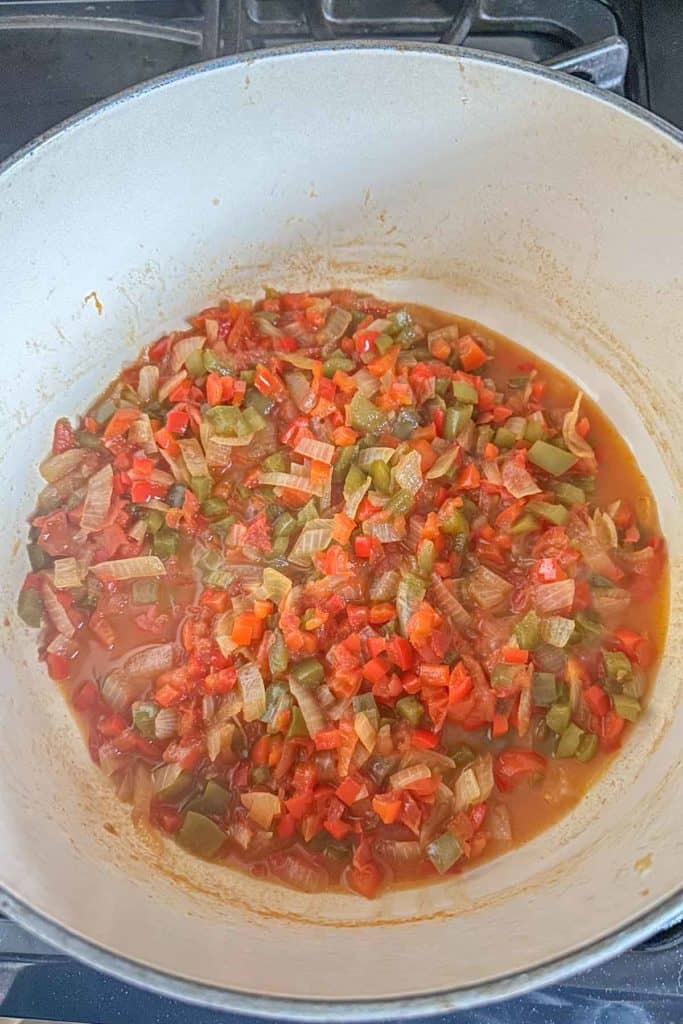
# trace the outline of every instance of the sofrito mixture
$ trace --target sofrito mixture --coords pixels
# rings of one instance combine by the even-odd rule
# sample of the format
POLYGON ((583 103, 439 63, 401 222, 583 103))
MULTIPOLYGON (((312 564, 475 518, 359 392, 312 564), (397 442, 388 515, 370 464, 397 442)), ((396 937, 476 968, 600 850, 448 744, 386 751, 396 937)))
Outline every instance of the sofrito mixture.
POLYGON ((573 805, 639 716, 661 643, 666 609, 665 549, 651 496, 621 437, 566 378, 527 352, 471 322, 420 307, 405 308, 350 291, 284 294, 269 290, 260 302, 228 301, 193 316, 190 329, 163 336, 76 423, 58 420, 28 538, 31 567, 19 596, 19 615, 40 631, 39 656, 81 718, 91 755, 141 822, 160 828, 187 850, 314 893, 338 885, 370 898, 388 885, 457 872, 530 836, 573 805))

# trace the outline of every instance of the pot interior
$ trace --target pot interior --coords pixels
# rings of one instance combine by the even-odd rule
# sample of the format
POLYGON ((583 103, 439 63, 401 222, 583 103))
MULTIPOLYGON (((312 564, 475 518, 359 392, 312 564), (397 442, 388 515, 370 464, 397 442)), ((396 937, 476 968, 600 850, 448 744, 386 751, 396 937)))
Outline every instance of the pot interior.
POLYGON ((621 927, 672 895, 680 885, 683 799, 680 752, 681 614, 681 390, 674 368, 681 365, 683 194, 680 141, 585 89, 502 62, 417 46, 300 51, 212 65, 113 102, 25 155, 0 175, 5 386, 0 397, 0 480, 6 503, 0 527, 3 715, 0 885, 42 914, 97 946, 158 970, 236 992, 325 1000, 401 997, 471 987, 557 959, 621 927), (542 355, 574 378, 602 406, 627 439, 652 487, 672 558, 671 627, 654 696, 622 755, 570 815, 520 849, 446 882, 388 893, 373 903, 340 894, 305 896, 197 861, 138 833, 94 766, 59 693, 36 661, 34 641, 13 613, 25 567, 25 522, 39 485, 36 465, 47 450, 54 418, 77 413, 147 343, 197 309, 228 295, 254 295, 263 284, 296 289, 350 286, 443 308, 481 321, 542 355))

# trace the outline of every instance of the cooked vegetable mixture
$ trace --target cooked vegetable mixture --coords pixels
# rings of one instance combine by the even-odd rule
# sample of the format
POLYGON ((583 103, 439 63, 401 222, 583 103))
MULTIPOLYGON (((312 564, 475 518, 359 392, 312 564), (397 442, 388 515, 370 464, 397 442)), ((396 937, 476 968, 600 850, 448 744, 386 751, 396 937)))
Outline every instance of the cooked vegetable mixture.
POLYGON ((557 371, 475 324, 419 307, 403 308, 352 292, 280 294, 269 289, 258 303, 228 301, 194 316, 189 329, 160 338, 77 423, 59 419, 30 531, 30 571, 19 596, 19 616, 41 632, 40 655, 82 718, 92 756, 142 823, 152 822, 195 855, 229 861, 311 893, 339 883, 368 898, 392 883, 454 872, 531 835, 573 804, 639 715, 659 648, 666 609, 665 549, 649 490, 621 439, 595 408, 557 371))

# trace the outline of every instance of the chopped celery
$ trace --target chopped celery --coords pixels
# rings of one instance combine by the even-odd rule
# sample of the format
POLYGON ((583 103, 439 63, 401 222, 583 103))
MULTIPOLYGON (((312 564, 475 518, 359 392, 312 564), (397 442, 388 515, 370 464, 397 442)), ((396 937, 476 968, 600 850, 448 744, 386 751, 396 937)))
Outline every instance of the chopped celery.
POLYGON ((426 539, 420 545, 417 556, 418 570, 423 577, 431 577, 436 554, 434 544, 432 540, 426 539))
POLYGON ((541 707, 547 707, 551 705, 556 701, 558 694, 558 688, 556 678, 554 674, 547 672, 534 672, 532 679, 532 693, 534 705, 541 707))
POLYGON ((611 679, 621 682, 631 679, 633 672, 632 664, 626 655, 622 652, 603 651, 603 658, 607 675, 611 679))
POLYGON ((27 545, 27 552, 32 571, 37 572, 49 568, 52 563, 52 559, 42 547, 36 543, 31 543, 27 545))
POLYGON ((267 472, 289 472, 290 466, 290 461, 285 452, 280 451, 267 456, 262 463, 262 469, 267 472))
POLYGON ((501 688, 506 689, 511 685, 515 677, 519 672, 521 667, 519 664, 512 664, 498 663, 493 668, 491 675, 491 685, 496 688, 501 688))
POLYGON ((160 802, 175 802, 185 796, 192 786, 193 781, 191 775, 183 770, 178 763, 170 763, 155 769, 152 776, 155 793, 160 802))
POLYGON ((217 569, 204 573, 202 578, 204 583, 211 588, 223 589, 227 588, 234 578, 233 574, 226 569, 217 569))
POLYGON ((156 509, 149 509, 145 511, 144 516, 147 531, 152 534, 154 534, 165 525, 164 513, 156 509))
POLYGON ((424 709, 421 703, 413 696, 410 696, 399 699, 396 704, 396 710, 401 716, 415 726, 419 724, 424 714, 424 709))
POLYGON ((583 490, 579 487, 567 482, 559 482, 555 487, 555 495, 559 501, 570 506, 577 504, 584 504, 586 501, 586 496, 583 490))
POLYGON ((504 427, 499 427, 496 431, 494 437, 494 443, 500 448, 509 448, 513 447, 517 440, 515 436, 511 431, 504 427))
POLYGON ((387 505, 385 511, 395 515, 402 515, 408 512, 412 506, 415 500, 413 495, 409 490, 402 489, 395 494, 387 505))
POLYGON ((220 360, 211 349, 203 349, 203 359, 205 370, 208 372, 213 372, 224 376, 227 375, 232 375, 228 367, 220 360))
POLYGON ((534 515, 524 512, 508 530, 511 535, 521 535, 539 529, 539 523, 534 515))
POLYGON ((228 507, 226 501, 220 498, 211 497, 203 501, 201 507, 201 511, 203 515, 210 519, 219 519, 225 516, 228 507))
POLYGON ((101 448, 101 440, 99 436, 87 430, 80 430, 76 432, 76 437, 79 447, 92 450, 96 450, 101 448))
POLYGON ((194 797, 188 804, 188 810, 200 813, 199 814, 221 816, 226 810, 230 800, 230 795, 228 791, 214 780, 209 780, 206 784, 203 794, 194 797))
POLYGON ((372 480, 373 486, 376 490, 383 494, 389 494, 391 490, 391 471, 386 463, 380 460, 374 460, 369 467, 369 474, 372 480))
POLYGON ((382 354, 386 353, 395 343, 395 341, 390 335, 382 333, 376 338, 374 343, 378 351, 382 354))
POLYGON ((228 405, 216 405, 206 410, 205 416, 218 434, 224 436, 237 434, 242 417, 240 410, 236 406, 228 405))
POLYGON ((468 424, 471 420, 473 415, 474 409, 472 405, 469 404, 460 406, 457 410, 458 415, 456 435, 460 433, 468 424))
POLYGON ((238 429, 238 433, 245 434, 255 433, 263 429, 266 425, 266 420, 253 405, 244 408, 242 412, 242 419, 238 429))
POLYGON ((540 642, 540 619, 537 613, 532 609, 516 624, 514 632, 517 642, 520 648, 530 651, 535 649, 540 642))
POLYGON ((438 872, 442 874, 449 870, 460 858, 463 852, 461 845, 455 835, 451 832, 447 831, 426 846, 426 851, 430 860, 438 872))
POLYGON ((297 523, 295 517, 285 510, 278 517, 273 524, 272 532, 274 537, 288 536, 296 529, 297 523))
POLYGON ((150 701, 142 702, 133 702, 132 709, 132 718, 134 727, 145 737, 149 738, 153 738, 155 734, 155 719, 160 709, 156 703, 150 701))
POLYGON ((436 393, 439 397, 444 398, 448 391, 449 381, 445 378, 438 378, 435 382, 435 387, 436 393))
POLYGON ((412 435, 419 425, 419 419, 415 409, 408 407, 400 409, 392 426, 392 431, 393 435, 401 440, 406 440, 412 435))
POLYGON ((200 503, 205 501, 211 496, 212 480, 210 476, 195 476, 191 478, 191 489, 197 499, 200 503))
POLYGON ((443 429, 444 438, 448 440, 454 440, 458 432, 459 412, 456 407, 451 406, 446 411, 443 429))
POLYGON ((38 590, 33 588, 28 589, 26 588, 20 592, 17 604, 17 611, 21 619, 29 626, 33 628, 40 628, 43 609, 43 602, 38 590))
POLYGON ((305 737, 309 736, 304 717, 298 705, 292 706, 292 715, 291 720, 287 734, 287 738, 305 737))
POLYGON ((554 703, 547 711, 545 720, 548 727, 554 732, 559 735, 563 734, 569 725, 571 720, 571 708, 569 704, 559 703, 554 703))
POLYGON ((254 383, 255 377, 255 371, 252 369, 247 369, 239 371, 239 378, 245 382, 250 385, 254 383))
POLYGON ((613 694, 612 699, 615 712, 621 717, 631 722, 635 722, 638 718, 642 710, 640 701, 635 697, 624 694, 613 694))
POLYGON ((206 371, 204 364, 203 353, 201 349, 196 349, 190 353, 185 360, 185 367, 192 378, 203 376, 206 371))
POLYGON ((352 371, 355 367, 354 362, 345 355, 341 350, 337 349, 323 363, 323 373, 325 377, 332 378, 337 371, 346 372, 352 371))
POLYGON ((384 428, 386 421, 386 414, 378 408, 366 397, 357 391, 347 406, 347 412, 349 417, 350 425, 353 429, 371 433, 378 433, 384 428))
POLYGON ((299 525, 304 525, 311 520, 317 518, 319 514, 315 499, 311 498, 303 508, 297 513, 297 521, 299 525))
POLYGON ((469 535, 470 525, 462 509, 456 509, 451 512, 446 520, 441 523, 441 528, 444 533, 451 535, 456 535, 460 534, 465 536, 469 535))
POLYGON ((188 811, 182 826, 176 836, 178 843, 190 852, 196 855, 209 858, 215 855, 226 840, 226 835, 211 819, 194 811, 188 811))
POLYGON ((250 387, 247 391, 244 400, 244 407, 254 409, 263 416, 267 416, 273 409, 276 403, 274 399, 268 396, 264 395, 255 388, 250 387))
POLYGON ((525 440, 532 444, 543 438, 545 431, 541 423, 532 419, 528 419, 525 426, 524 437, 525 440))
MULTIPOLYGON (((166 498, 167 504, 175 508, 180 508, 184 505, 186 487, 180 483, 174 483, 169 489, 166 498)), ((159 510, 151 510, 155 512, 159 510)))
POLYGON ((372 693, 366 693, 355 696, 352 700, 353 711, 357 713, 362 712, 367 716, 374 728, 378 728, 380 719, 379 712, 375 699, 372 693))
POLYGON ((574 723, 571 721, 559 738, 556 751, 556 756, 560 758, 570 758, 575 756, 579 748, 580 742, 585 733, 574 723))
POLYGON ((581 762, 588 762, 593 758, 597 750, 598 743, 597 736, 591 733, 584 733, 579 742, 577 750, 574 756, 581 762))
POLYGON ((356 464, 352 464, 347 473, 344 485, 344 494, 352 494, 365 483, 367 478, 365 473, 356 464))
POLYGON ((575 617, 575 624, 586 637, 598 637, 602 632, 602 627, 599 621, 593 618, 583 611, 579 611, 575 617))
POLYGON ((176 554, 179 543, 179 536, 178 532, 169 528, 164 526, 154 535, 153 542, 153 554, 158 557, 163 559, 171 557, 176 554))
POLYGON ((104 402, 91 412, 91 416, 95 419, 97 423, 101 426, 108 422, 114 414, 117 408, 111 399, 106 399, 104 402))
POLYGON ((546 472, 554 476, 559 476, 565 473, 578 461, 576 456, 571 453, 560 448, 556 445, 539 440, 533 443, 527 454, 528 460, 546 472))
POLYGON ((158 601, 159 593, 159 584, 157 580, 148 578, 138 579, 133 581, 131 589, 132 604, 141 605, 154 604, 158 601))
POLYGON ((291 673, 298 682, 308 686, 316 686, 323 682, 325 674, 324 668, 321 662, 314 658, 306 658, 294 665, 291 670, 291 673))
POLYGON ((476 389, 465 381, 455 380, 452 383, 452 389, 454 397, 460 402, 467 404, 477 404, 478 400, 478 393, 476 389))
POLYGON ((476 759, 476 755, 472 749, 468 744, 461 742, 457 742, 448 752, 457 767, 463 767, 471 763, 476 759))
POLYGON ((554 524, 560 526, 564 525, 567 521, 569 513, 566 507, 560 504, 553 504, 541 501, 533 501, 528 504, 527 508, 529 512, 554 524))
POLYGON ((349 468, 357 456, 358 452, 358 445, 348 445, 336 450, 338 454, 333 467, 333 481, 339 483, 343 481, 349 468))

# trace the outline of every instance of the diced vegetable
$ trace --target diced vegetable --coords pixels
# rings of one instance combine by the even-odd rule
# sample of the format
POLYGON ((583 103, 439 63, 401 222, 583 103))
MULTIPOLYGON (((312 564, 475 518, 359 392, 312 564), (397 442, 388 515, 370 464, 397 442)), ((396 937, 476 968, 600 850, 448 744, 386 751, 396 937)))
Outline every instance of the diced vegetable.
POLYGON ((439 837, 428 844, 426 850, 428 857, 438 872, 442 874, 448 871, 460 858, 463 852, 461 845, 455 835, 451 832, 445 832, 439 837))
POLYGON ((189 810, 186 815, 182 826, 176 835, 177 842, 190 852, 201 857, 210 858, 216 855, 226 839, 226 835, 211 819, 199 813, 189 810))
POLYGON ((576 455, 561 449, 556 446, 541 440, 536 440, 527 453, 529 461, 551 475, 560 476, 569 470, 577 461, 576 455))

